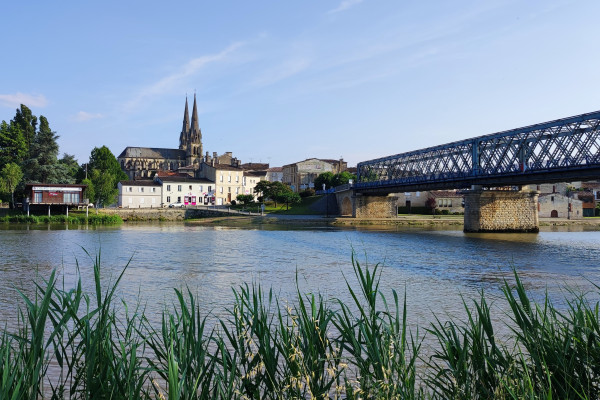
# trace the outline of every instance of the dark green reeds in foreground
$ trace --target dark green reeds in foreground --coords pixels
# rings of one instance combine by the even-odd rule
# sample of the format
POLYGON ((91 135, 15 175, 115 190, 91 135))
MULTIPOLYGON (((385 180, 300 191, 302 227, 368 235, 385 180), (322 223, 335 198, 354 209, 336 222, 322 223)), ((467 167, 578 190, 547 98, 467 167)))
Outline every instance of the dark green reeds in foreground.
POLYGON ((329 301, 317 294, 298 292, 293 302, 286 303, 258 284, 244 285, 233 290, 232 303, 225 318, 216 319, 204 313, 192 292, 176 290, 174 304, 163 312, 160 326, 152 326, 145 317, 145 310, 138 305, 132 308, 115 297, 116 289, 126 269, 105 287, 100 277, 100 256, 94 259, 94 294, 83 293, 81 276, 73 289, 60 288, 54 271, 46 281, 36 283, 36 294, 33 299, 21 294, 24 304, 16 331, 0 330, 0 399, 74 398, 78 399, 456 399, 597 399, 600 395, 599 305, 588 302, 584 296, 572 294, 564 308, 557 309, 547 296, 543 304, 532 303, 516 272, 514 283, 505 282, 503 289, 509 312, 506 324, 512 335, 499 341, 484 293, 476 300, 464 300, 465 320, 440 319, 420 332, 408 330, 406 300, 393 290, 387 298, 379 288, 381 267, 362 266, 353 257, 352 262, 358 285, 347 284, 351 302, 329 301), (421 344, 425 334, 438 344, 426 354, 422 353, 421 344))

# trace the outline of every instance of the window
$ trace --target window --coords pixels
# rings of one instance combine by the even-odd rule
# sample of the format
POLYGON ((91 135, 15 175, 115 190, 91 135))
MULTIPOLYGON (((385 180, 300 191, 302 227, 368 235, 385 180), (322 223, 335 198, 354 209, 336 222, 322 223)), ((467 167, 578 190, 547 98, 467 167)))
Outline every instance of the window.
POLYGON ((141 194, 142 193, 144 192, 144 188, 143 187, 139 187, 138 190, 141 194))
POLYGON ((231 182, 231 175, 229 175, 228 178, 228 182, 231 182))
POLYGON ((199 187, 199 191, 202 192, 203 190, 203 188, 201 184, 199 187))
POLYGON ((231 193, 231 187, 228 187, 228 193, 231 193))
POLYGON ((142 197, 140 199, 140 204, 144 204, 145 203, 145 199, 146 198, 142 197))
POLYGON ((182 185, 178 185, 178 191, 181 192, 182 190, 182 185))
POLYGON ((152 204, 155 204, 156 203, 155 199, 156 200, 153 196, 152 200, 152 204))
POLYGON ((166 198, 166 202, 169 203, 171 202, 170 196, 167 196, 166 198))
POLYGON ((133 191, 133 187, 127 187, 127 192, 132 192, 133 191))
POLYGON ((236 187, 236 194, 239 194, 239 189, 240 188, 236 187))
POLYGON ((180 203, 181 203, 181 197, 177 197, 177 202, 180 203))
POLYGON ((155 193, 156 189, 155 187, 152 187, 151 190, 152 193, 155 193))
POLYGON ((220 178, 220 182, 223 182, 223 176, 221 172, 220 178))
POLYGON ((223 193, 223 187, 220 187, 220 193, 223 193))
POLYGON ((166 188, 167 191, 170 191, 171 189, 170 185, 167 185, 166 188))
POLYGON ((212 186, 209 185, 207 191, 210 192, 212 191, 212 186))
POLYGON ((239 177, 236 173, 236 183, 240 182, 239 181, 239 177))
POLYGON ((192 188, 192 185, 189 185, 189 189, 191 192, 192 188))

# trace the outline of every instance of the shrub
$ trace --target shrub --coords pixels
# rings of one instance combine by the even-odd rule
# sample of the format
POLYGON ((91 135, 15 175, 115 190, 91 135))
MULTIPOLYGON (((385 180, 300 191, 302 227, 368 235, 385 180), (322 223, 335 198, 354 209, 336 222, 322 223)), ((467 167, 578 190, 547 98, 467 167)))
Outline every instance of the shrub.
POLYGON ((300 197, 304 198, 314 196, 315 194, 315 190, 311 188, 310 188, 300 192, 299 193, 300 197))

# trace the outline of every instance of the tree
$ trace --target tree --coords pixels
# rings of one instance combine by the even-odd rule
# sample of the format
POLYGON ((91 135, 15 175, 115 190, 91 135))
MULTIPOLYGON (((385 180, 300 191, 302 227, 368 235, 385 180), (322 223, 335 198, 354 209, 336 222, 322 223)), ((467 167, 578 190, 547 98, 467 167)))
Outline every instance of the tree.
POLYGON ((4 121, 0 125, 0 170, 5 164, 12 163, 21 164, 27 155, 28 149, 22 132, 19 126, 12 122, 9 124, 4 121))
POLYGON ((27 181, 46 183, 69 183, 69 178, 68 171, 63 165, 59 165, 58 158, 59 147, 57 141, 59 136, 51 130, 48 121, 44 116, 40 116, 40 126, 39 130, 35 135, 30 147, 29 158, 23 164, 24 173, 27 181))
POLYGON ((289 204, 292 204, 297 203, 301 201, 301 198, 299 194, 294 192, 290 190, 291 191, 286 191, 281 193, 277 195, 277 199, 281 202, 285 203, 286 205, 286 210, 290 209, 289 208, 289 204))
POLYGON ((88 166, 88 174, 90 178, 93 196, 89 198, 98 206, 98 204, 105 205, 115 203, 118 195, 117 185, 119 181, 127 180, 128 176, 122 171, 116 158, 110 150, 105 145, 99 148, 97 147, 92 150, 88 166))
POLYGON ((263 198, 268 197, 268 195, 272 182, 264 180, 261 180, 255 185, 254 190, 256 193, 260 193, 263 198))
POLYGON ((37 121, 37 117, 33 115, 30 109, 26 105, 21 104, 19 109, 16 110, 16 114, 11 123, 13 123, 19 127, 23 135, 27 150, 31 155, 31 147, 34 141, 36 134, 37 121))
POLYGON ((326 172, 319 174, 315 180, 314 181, 314 185, 316 190, 322 190, 323 188, 323 184, 325 184, 325 189, 330 189, 328 188, 332 187, 332 183, 334 178, 334 174, 331 172, 326 172))
POLYGON ((248 195, 244 194, 238 194, 236 198, 237 201, 246 205, 252 203, 254 199, 254 196, 249 194, 248 195))
POLYGON ((348 184, 350 180, 356 181, 356 176, 347 171, 344 171, 340 173, 335 175, 334 175, 331 186, 334 187, 346 184, 348 184))
POLYGON ((21 169, 17 164, 13 163, 7 163, 2 169, 0 173, 0 191, 10 193, 11 195, 11 207, 14 208, 14 193, 17 186, 21 180, 23 176, 21 169))
POLYGON ((84 196, 90 201, 95 203, 96 194, 95 193, 95 189, 93 183, 88 177, 87 179, 83 179, 81 183, 84 185, 87 185, 84 196))
POLYGON ((267 195, 270 198, 275 201, 275 207, 277 207, 277 202, 280 201, 281 197, 284 193, 291 192, 292 192, 292 190, 281 182, 275 181, 276 182, 272 182, 270 186, 269 184, 269 189, 267 195))
POLYGON ((82 169, 78 162, 75 158, 75 156, 70 154, 64 153, 62 158, 57 162, 64 166, 69 177, 70 183, 74 183, 77 181, 77 177, 81 175, 81 171, 82 169))

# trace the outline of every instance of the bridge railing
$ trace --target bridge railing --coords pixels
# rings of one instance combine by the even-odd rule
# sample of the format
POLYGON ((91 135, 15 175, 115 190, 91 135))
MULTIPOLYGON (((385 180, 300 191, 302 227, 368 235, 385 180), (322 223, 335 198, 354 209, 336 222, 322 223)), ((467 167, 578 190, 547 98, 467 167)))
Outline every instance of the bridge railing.
POLYGON ((357 189, 363 188, 438 182, 472 182, 480 178, 500 177, 521 174, 535 174, 539 172, 596 166, 600 166, 600 111, 595 112, 479 137, 363 162, 357 164, 357 189))

